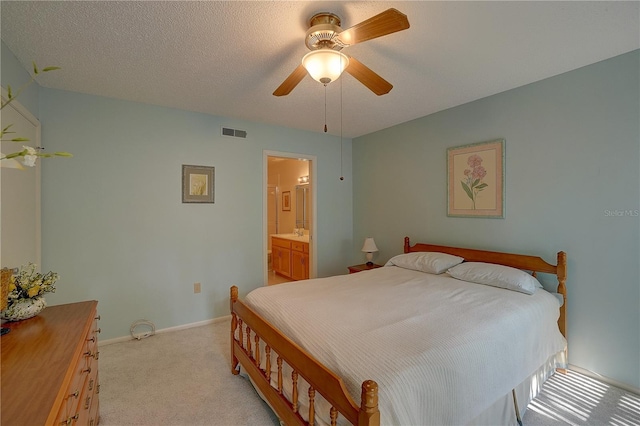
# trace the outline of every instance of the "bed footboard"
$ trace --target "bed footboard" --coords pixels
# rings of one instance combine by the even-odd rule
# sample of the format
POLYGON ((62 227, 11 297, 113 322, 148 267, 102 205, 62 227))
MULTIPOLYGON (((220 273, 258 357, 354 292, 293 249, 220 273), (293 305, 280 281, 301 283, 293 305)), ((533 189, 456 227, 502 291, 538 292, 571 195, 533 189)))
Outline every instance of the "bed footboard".
POLYGON ((304 350, 261 317, 238 298, 238 288, 234 285, 230 290, 230 306, 232 318, 230 334, 231 352, 231 369, 233 374, 238 374, 239 365, 244 369, 260 392, 285 425, 314 425, 316 411, 315 404, 316 393, 322 396, 331 406, 330 413, 325 413, 332 426, 336 424, 338 415, 342 415, 350 423, 357 426, 380 426, 380 415, 378 407, 378 385, 372 379, 362 383, 361 406, 357 405, 347 391, 342 380, 304 350), (309 400, 308 413, 305 413, 308 423, 299 412, 298 389, 299 376, 309 384, 308 396, 309 400), (290 379, 283 377, 283 362, 292 368, 291 380, 292 390, 290 399, 285 395, 283 381, 290 379), (272 386, 272 381, 276 382, 278 386, 272 386), (275 356, 275 370, 273 362, 275 356), (271 378, 274 373, 276 378, 271 378))

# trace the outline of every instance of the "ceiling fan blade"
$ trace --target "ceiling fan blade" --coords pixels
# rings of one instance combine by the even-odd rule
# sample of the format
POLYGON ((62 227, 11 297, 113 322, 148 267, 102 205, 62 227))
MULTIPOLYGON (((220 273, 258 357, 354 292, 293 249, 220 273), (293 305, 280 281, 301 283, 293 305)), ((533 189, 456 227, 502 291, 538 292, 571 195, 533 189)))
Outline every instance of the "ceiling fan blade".
POLYGON ((273 93, 274 96, 284 96, 289 94, 302 80, 307 74, 307 71, 301 63, 284 81, 273 93))
POLYGON ((345 71, 350 74, 378 96, 388 93, 394 86, 391 84, 376 73, 354 58, 350 57, 349 60, 349 64, 345 71))
POLYGON ((338 37, 339 42, 347 46, 362 42, 407 29, 411 26, 406 15, 393 8, 387 10, 364 21, 340 33, 338 37))

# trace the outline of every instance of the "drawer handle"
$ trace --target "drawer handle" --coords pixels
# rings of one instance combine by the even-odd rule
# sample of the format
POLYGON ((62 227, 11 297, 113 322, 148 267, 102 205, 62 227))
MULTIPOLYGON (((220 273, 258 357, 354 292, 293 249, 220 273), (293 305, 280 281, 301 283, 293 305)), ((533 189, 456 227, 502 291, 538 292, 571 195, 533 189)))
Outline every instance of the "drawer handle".
POLYGON ((87 341, 95 342, 96 341, 95 337, 90 337, 92 338, 87 339, 87 341))
POLYGON ((100 320, 101 318, 101 317, 99 314, 98 316, 94 318, 97 320, 100 320))
POLYGON ((84 408, 87 409, 89 409, 90 405, 91 397, 89 396, 88 395, 85 401, 85 405, 84 408))
POLYGON ((91 353, 91 351, 88 351, 84 353, 84 356, 93 358, 94 359, 98 359, 99 355, 100 357, 100 352, 97 352, 91 353))
POLYGON ((97 360, 98 360, 99 356, 99 352, 95 352, 93 353, 90 351, 88 351, 83 354, 83 355, 87 357, 92 357, 97 360))
POLYGON ((76 391, 68 395, 68 398, 73 397, 78 398, 79 392, 77 389, 76 391))
POLYGON ((70 425, 73 421, 78 419, 79 415, 80 414, 76 414, 76 415, 67 418, 66 421, 61 422, 60 424, 63 425, 70 425))
POLYGON ((83 373, 91 373, 91 367, 89 367, 85 370, 80 371, 83 373))
POLYGON ((93 390, 93 388, 94 380, 92 379, 91 378, 89 382, 88 389, 89 391, 93 390))
POLYGON ((95 330, 95 332, 100 333, 101 333, 101 328, 99 328, 95 330))
POLYGON ((96 389, 96 394, 99 394, 100 393, 100 389, 101 385, 99 383, 96 389))

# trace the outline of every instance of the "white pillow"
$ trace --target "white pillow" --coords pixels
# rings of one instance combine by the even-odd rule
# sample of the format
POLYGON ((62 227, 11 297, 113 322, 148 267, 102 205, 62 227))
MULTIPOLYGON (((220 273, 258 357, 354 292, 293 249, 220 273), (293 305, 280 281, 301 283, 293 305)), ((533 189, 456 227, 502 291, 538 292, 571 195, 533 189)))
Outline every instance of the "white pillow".
POLYGON ((401 254, 394 257, 387 262, 386 265, 393 265, 407 269, 415 270, 435 274, 440 274, 444 272, 448 269, 464 261, 463 257, 460 257, 444 253, 436 252, 413 252, 411 253, 401 254))
POLYGON ((496 264, 477 262, 466 262, 450 268, 447 272, 453 277, 462 280, 475 283, 493 286, 521 292, 527 294, 533 294, 537 287, 542 287, 538 280, 531 275, 521 270, 514 268, 496 264))

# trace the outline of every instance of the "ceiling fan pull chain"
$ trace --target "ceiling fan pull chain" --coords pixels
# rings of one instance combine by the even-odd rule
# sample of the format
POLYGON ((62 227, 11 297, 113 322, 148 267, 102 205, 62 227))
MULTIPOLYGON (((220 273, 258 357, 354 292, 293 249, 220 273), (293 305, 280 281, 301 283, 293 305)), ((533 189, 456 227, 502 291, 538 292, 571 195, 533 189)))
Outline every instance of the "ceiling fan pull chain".
POLYGON ((344 181, 343 168, 343 91, 342 78, 340 81, 340 175, 340 181, 344 181))
POLYGON ((324 131, 326 134, 327 130, 327 105, 326 98, 327 84, 324 84, 324 131))

